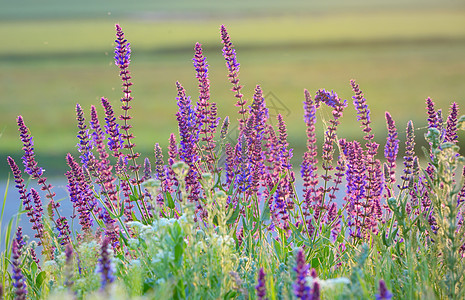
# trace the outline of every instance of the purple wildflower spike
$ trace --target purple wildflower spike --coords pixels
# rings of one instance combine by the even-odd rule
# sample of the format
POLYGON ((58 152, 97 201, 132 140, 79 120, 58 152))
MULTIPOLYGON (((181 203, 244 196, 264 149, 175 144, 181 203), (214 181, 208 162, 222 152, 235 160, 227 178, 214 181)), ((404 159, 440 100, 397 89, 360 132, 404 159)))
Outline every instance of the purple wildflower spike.
POLYGON ((338 96, 334 91, 328 92, 324 89, 319 89, 321 90, 318 90, 315 96, 315 108, 319 108, 321 102, 322 102, 328 106, 334 108, 336 108, 337 104, 341 101, 340 100, 338 96))
POLYGON ((41 190, 47 192, 46 196, 50 201, 51 207, 56 210, 60 206, 59 203, 55 203, 53 197, 57 194, 51 191, 52 185, 46 183, 46 177, 42 177, 43 173, 43 169, 37 166, 37 162, 35 161, 33 149, 33 137, 29 134, 29 130, 24 123, 22 116, 18 116, 17 121, 19 128, 21 141, 23 142, 23 149, 25 153, 22 159, 24 164, 26 173, 28 173, 33 179, 37 179, 38 184, 41 185, 41 190))
MULTIPOLYGON (((199 158, 197 153, 198 131, 197 123, 195 113, 191 105, 190 97, 186 96, 185 90, 179 82, 176 82, 178 94, 177 99, 179 110, 176 114, 179 128, 180 140, 179 158, 189 166, 189 170, 186 179, 186 190, 190 192, 187 198, 192 202, 197 202, 200 194, 200 184, 198 179, 199 175, 197 165, 199 158)), ((197 209, 201 211, 201 206, 199 202, 197 209)))
POLYGON ((307 141, 307 150, 304 154, 301 167, 301 174, 303 181, 303 192, 305 199, 306 214, 308 215, 311 204, 317 196, 317 189, 316 188, 318 184, 317 163, 318 165, 316 138, 315 128, 316 120, 316 107, 309 92, 305 88, 304 92, 305 96, 304 107, 304 120, 306 125, 307 141))
POLYGON ((128 68, 130 63, 130 56, 131 52, 130 45, 125 38, 124 33, 119 24, 116 24, 116 33, 115 64, 119 67, 120 71, 119 74, 123 83, 122 84, 123 97, 121 98, 123 114, 121 114, 119 118, 125 123, 120 127, 123 131, 121 138, 125 141, 124 148, 129 152, 126 156, 128 159, 133 161, 133 165, 128 168, 136 174, 135 183, 140 183, 140 179, 138 177, 138 171, 141 166, 135 160, 141 155, 134 151, 135 143, 132 142, 134 135, 128 131, 133 127, 127 122, 133 118, 129 115, 129 111, 131 108, 130 103, 133 99, 130 88, 134 84, 130 81, 131 79, 130 72, 128 68))
POLYGON ((432 101, 430 97, 429 96, 426 100, 428 119, 428 127, 431 128, 437 128, 438 126, 438 116, 434 106, 435 106, 434 102, 432 101))
POLYGON ((413 122, 410 120, 407 125, 406 138, 406 143, 404 161, 404 174, 400 177, 403 181, 402 185, 398 187, 403 190, 407 188, 411 175, 413 171, 413 163, 415 155, 415 150, 414 152, 415 144, 415 139, 413 122))
POLYGON ((34 192, 31 200, 31 194, 27 192, 20 170, 13 159, 8 155, 7 160, 9 165, 13 173, 14 179, 18 190, 27 215, 32 223, 32 229, 38 231, 34 236, 40 239, 39 246, 42 242, 43 232, 42 215, 42 211, 43 211, 41 202, 37 192, 33 189, 30 190, 34 192), (34 201, 34 207, 32 201, 34 201), (38 197, 38 200, 35 198, 38 197), (34 195, 37 194, 37 196, 34 195))
POLYGON ((266 294, 266 290, 265 273, 262 267, 259 271, 258 274, 258 282, 255 288, 256 290, 257 299, 261 300, 265 300, 266 294))
POLYGON ((311 298, 311 300, 320 300, 320 285, 318 281, 315 281, 313 287, 311 298))
POLYGON ((265 101, 261 87, 257 84, 255 91, 252 104, 250 108, 250 116, 247 123, 251 123, 250 133, 247 137, 247 143, 249 147, 249 159, 252 176, 252 183, 251 188, 249 191, 249 195, 258 192, 260 182, 264 173, 264 169, 262 147, 262 142, 267 119, 268 119, 268 110, 266 107, 265 101))
POLYGON ((193 59, 196 72, 196 78, 198 78, 199 98, 196 109, 196 117, 198 125, 197 125, 200 130, 199 134, 202 135, 201 140, 206 143, 202 146, 209 171, 213 171, 215 158, 214 159, 213 149, 215 148, 214 135, 217 123, 216 114, 216 103, 209 103, 210 97, 210 85, 208 77, 208 65, 200 43, 196 43, 195 48, 195 55, 193 59))
POLYGON ((305 300, 310 298, 310 288, 306 284, 306 276, 308 275, 308 271, 309 267, 306 262, 304 252, 300 248, 296 258, 296 267, 293 269, 296 273, 296 280, 293 285, 294 291, 294 295, 299 299, 305 300))
POLYGON ((15 183, 20 195, 20 198, 26 210, 30 210, 33 208, 27 203, 29 202, 27 190, 24 183, 24 179, 22 177, 21 172, 14 159, 9 156, 8 155, 7 160, 9 165, 13 173, 15 183))
MULTIPOLYGON (((40 263, 40 262, 39 258, 38 258, 34 248, 31 247, 29 250, 30 256, 32 259, 36 264, 39 270, 41 270, 40 263)), ((1 296, 0 298, 1 300, 1 296)))
POLYGON ((389 175, 387 183, 393 184, 396 180, 395 176, 396 160, 399 148, 399 140, 397 137, 397 132, 395 122, 392 118, 389 112, 386 112, 385 115, 387 124, 388 134, 385 147, 385 157, 387 161, 387 171, 389 175))
POLYGON ((79 165, 74 159, 71 154, 68 153, 66 159, 69 166, 71 170, 66 173, 68 180, 68 189, 73 206, 79 214, 79 222, 84 232, 89 233, 91 229, 92 225, 92 221, 90 215, 92 210, 96 207, 97 203, 93 192, 86 181, 84 177, 83 170, 79 165))
POLYGON ((144 173, 143 179, 144 181, 150 179, 151 177, 151 165, 150 160, 146 157, 144 160, 144 165, 143 169, 144 173))
POLYGON ((379 282, 379 294, 376 294, 375 296, 376 300, 389 300, 393 298, 393 296, 391 292, 387 289, 386 284, 383 279, 380 279, 379 282))
POLYGON ((31 196, 33 200, 34 204, 34 213, 30 218, 30 222, 33 223, 32 228, 32 229, 37 231, 37 232, 34 237, 39 238, 40 240, 39 245, 43 244, 44 232, 43 221, 42 223, 43 208, 39 193, 35 190, 36 189, 31 188, 31 196))
POLYGON ((226 161, 225 162, 226 182, 226 188, 230 188, 229 187, 235 175, 235 167, 236 169, 234 150, 230 143, 227 143, 225 146, 226 161))
MULTIPOLYGON (((104 142, 104 135, 99 122, 95 106, 91 105, 91 119, 90 123, 93 130, 93 140, 99 154, 98 171, 98 178, 97 183, 100 185, 102 192, 105 196, 104 200, 106 207, 110 208, 112 205, 118 209, 118 199, 116 186, 114 185, 115 179, 112 173, 112 167, 110 164, 109 157, 104 142)), ((116 221, 110 218, 108 211, 104 209, 102 217, 105 222, 108 222, 106 228, 107 234, 111 236, 113 244, 117 244, 118 242, 117 228, 116 221)))
POLYGON ((453 103, 450 108, 450 113, 447 119, 446 130, 445 140, 446 142, 457 143, 458 136, 457 135, 457 125, 458 119, 457 121, 458 110, 458 106, 456 102, 453 102, 453 103))
POLYGON ((111 262, 110 249, 110 241, 108 238, 104 238, 102 243, 99 262, 97 268, 97 272, 101 274, 101 290, 106 290, 109 284, 111 284, 115 279, 114 272, 115 272, 113 263, 111 262))
POLYGON ((26 300, 27 291, 25 279, 21 269, 21 262, 20 258, 21 254, 20 246, 15 238, 12 245, 12 262, 11 260, 13 271, 12 276, 14 291, 15 289, 15 299, 20 300, 26 300))
POLYGON ((89 134, 89 131, 85 122, 84 112, 78 103, 76 106, 76 113, 78 124, 78 129, 79 129, 77 137, 79 139, 78 148, 78 152, 80 153, 81 163, 86 166, 89 167, 88 163, 94 159, 93 155, 91 151, 92 149, 92 145, 89 134))
POLYGON ((113 156, 117 158, 119 157, 121 153, 120 150, 122 146, 123 142, 121 135, 119 131, 119 124, 116 123, 116 117, 114 116, 114 112, 110 103, 107 99, 102 97, 101 99, 102 105, 105 111, 105 121, 106 123, 105 128, 105 132, 109 135, 108 140, 108 149, 113 152, 113 156))
POLYGON ((245 107, 246 101, 241 93, 242 86, 239 83, 239 74, 240 64, 237 62, 235 49, 230 39, 230 37, 224 25, 221 25, 221 37, 223 45, 223 55, 226 61, 226 65, 228 69, 228 76, 229 80, 233 85, 232 91, 235 92, 235 96, 237 99, 236 107, 240 107, 239 112, 241 116, 240 120, 240 124, 244 125, 246 117, 245 115, 247 111, 245 107))
POLYGON ((373 135, 371 132, 370 122, 371 124, 370 115, 370 111, 366 103, 363 92, 359 89, 359 85, 354 80, 350 80, 350 83, 355 94, 353 97, 354 101, 354 105, 357 111, 357 119, 361 122, 361 126, 366 135, 365 135, 364 139, 368 141, 373 139, 373 135))
POLYGON ((34 179, 40 178, 43 173, 43 169, 37 166, 37 162, 35 161, 35 157, 33 145, 33 138, 29 133, 28 129, 24 123, 22 116, 18 116, 17 123, 19 128, 21 141, 23 142, 23 149, 26 154, 22 157, 25 168, 25 172, 30 175, 34 179))
POLYGON ((355 141, 344 144, 344 149, 342 149, 347 160, 347 169, 346 173, 347 187, 345 201, 349 202, 347 208, 349 214, 348 218, 350 223, 349 230, 350 235, 356 238, 361 238, 362 236, 361 230, 364 225, 363 223, 364 211, 364 207, 366 207, 363 202, 366 194, 366 167, 363 161, 363 151, 359 142, 355 141))

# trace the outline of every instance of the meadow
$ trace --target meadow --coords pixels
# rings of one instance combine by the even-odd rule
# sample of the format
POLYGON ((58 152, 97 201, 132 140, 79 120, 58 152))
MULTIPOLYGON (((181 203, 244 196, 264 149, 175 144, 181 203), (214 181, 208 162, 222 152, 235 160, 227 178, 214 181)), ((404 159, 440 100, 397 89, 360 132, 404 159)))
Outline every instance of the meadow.
POLYGON ((184 10, 162 3, 163 13, 140 12, 152 6, 142 0, 129 12, 118 0, 102 19, 103 3, 69 9, 56 0, 47 0, 50 11, 31 2, 22 12, 10 3, 3 7, 0 31, 9 43, 0 50, 2 100, 0 109, 2 116, 1 154, 5 156, 10 183, 0 208, 0 299, 439 299, 463 299, 465 278, 465 159, 462 148, 465 128, 463 105, 465 14, 456 1, 423 1, 424 7, 412 14, 419 2, 392 1, 376 8, 367 1, 314 3, 286 7, 272 0, 264 10, 261 1, 243 3, 226 13, 221 4, 207 10, 208 1, 178 3, 184 10), (61 200, 49 176, 63 172, 68 195, 61 200), (15 194, 19 207, 16 215, 5 214, 6 201, 15 194), (18 219, 27 220, 32 233, 18 225, 18 219), (70 217, 62 212, 66 204, 74 209, 70 217), (301 13, 303 8, 313 11, 311 17, 301 13), (124 20, 115 24, 114 15, 124 20))

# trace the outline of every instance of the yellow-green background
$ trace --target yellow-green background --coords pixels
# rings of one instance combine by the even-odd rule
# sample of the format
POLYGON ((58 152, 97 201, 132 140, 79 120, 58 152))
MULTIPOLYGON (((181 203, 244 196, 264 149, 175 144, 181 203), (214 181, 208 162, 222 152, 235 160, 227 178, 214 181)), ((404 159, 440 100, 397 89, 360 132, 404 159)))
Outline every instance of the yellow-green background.
MULTIPOLYGON (((132 46, 133 106, 133 130, 139 151, 150 156, 155 142, 166 145, 170 132, 177 132, 175 113, 177 108, 175 83, 178 79, 195 101, 198 95, 192 60, 194 42, 201 42, 210 67, 211 97, 218 104, 220 117, 236 118, 235 99, 231 91, 221 50, 219 26, 225 24, 236 47, 238 60, 241 65, 240 77, 246 98, 250 99, 256 84, 260 84, 266 95, 270 92, 284 104, 291 145, 295 148, 296 165, 305 145, 305 130, 302 118, 303 89, 307 88, 313 94, 320 88, 332 89, 349 102, 338 136, 358 140, 362 135, 356 120, 349 80, 356 79, 367 97, 377 141, 383 143, 386 135, 384 112, 390 110, 402 135, 408 120, 412 119, 417 129, 418 142, 423 141, 425 121, 425 98, 430 96, 447 116, 450 103, 455 101, 465 110, 465 1, 376 1, 370 0, 348 1, 341 0, 325 1, 147 1, 57 1, 7 1, 1 0, 0 6, 0 177, 7 175, 6 155, 20 157, 21 144, 18 137, 14 118, 21 113, 34 136, 37 159, 46 170, 62 173, 65 168, 64 156, 67 151, 76 154, 76 139, 75 104, 80 103, 88 113, 91 104, 97 105, 103 123, 103 113, 99 101, 100 97, 108 97, 118 113, 121 87, 117 69, 113 62, 114 24, 120 24, 132 46)), ((320 143, 323 130, 322 118, 328 117, 328 110, 319 116, 320 143)))

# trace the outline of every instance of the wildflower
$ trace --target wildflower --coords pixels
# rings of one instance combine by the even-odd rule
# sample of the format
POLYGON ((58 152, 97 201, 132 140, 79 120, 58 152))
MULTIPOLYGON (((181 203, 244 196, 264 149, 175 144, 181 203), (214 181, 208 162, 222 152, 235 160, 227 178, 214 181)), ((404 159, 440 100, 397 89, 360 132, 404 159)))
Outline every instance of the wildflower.
POLYGON ((151 167, 150 160, 146 157, 144 160, 144 165, 143 170, 144 174, 143 179, 144 181, 150 179, 151 177, 151 167))
POLYGON ((92 147, 92 143, 90 139, 89 132, 85 123, 84 113, 80 105, 78 103, 76 106, 76 112, 78 124, 78 129, 79 129, 77 137, 79 139, 78 148, 78 152, 80 153, 81 163, 85 166, 89 167, 89 163, 94 159, 92 152, 91 153, 92 147))
POLYGON ((119 124, 116 123, 116 117, 114 116, 114 112, 110 103, 107 99, 102 97, 101 101, 105 111, 105 121, 106 123, 105 128, 105 132, 109 135, 108 140, 108 149, 113 152, 113 156, 117 158, 119 157, 121 153, 120 150, 123 144, 123 140, 119 131, 119 124))
POLYGON ((315 281, 313 285, 312 293, 311 296, 311 300, 320 300, 320 285, 318 281, 315 281))
POLYGON ((310 288, 306 284, 306 278, 308 271, 309 267, 305 260, 305 255, 303 250, 299 249, 296 259, 296 267, 293 269, 296 273, 296 279, 293 285, 294 291, 294 295, 299 299, 310 299, 310 288))
POLYGON ((357 111, 357 121, 361 121, 361 125, 363 130, 366 134, 364 138, 366 140, 373 140, 373 135, 371 132, 370 122, 371 124, 370 115, 370 111, 367 104, 366 105, 366 100, 363 93, 359 88, 359 84, 356 84, 355 80, 350 80, 350 83, 355 94, 352 98, 354 99, 354 105, 357 111))
POLYGON ((321 90, 318 90, 315 96, 315 105, 317 109, 319 107, 321 102, 325 103, 328 107, 336 108, 337 104, 339 104, 340 100, 338 96, 334 91, 328 92, 324 89, 319 89, 321 90))
POLYGON ((209 170, 213 170, 214 159, 212 150, 215 148, 215 143, 213 139, 218 121, 216 117, 216 103, 209 103, 210 97, 210 86, 208 76, 208 65, 200 43, 196 43, 195 48, 195 55, 193 59, 196 72, 196 76, 199 82, 198 86, 200 94, 196 109, 196 120, 198 124, 199 134, 203 135, 201 140, 205 142, 203 146, 204 153, 209 170))
POLYGON ((20 260, 21 252, 21 247, 15 238, 12 245, 12 261, 11 261, 13 269, 12 277, 13 281, 13 286, 15 289, 15 295, 16 295, 15 299, 20 300, 26 299, 27 291, 25 280, 20 266, 21 262, 20 260))
POLYGON ((437 113, 435 110, 434 105, 435 105, 433 101, 432 101, 430 97, 429 96, 426 100, 427 107, 428 121, 428 127, 431 128, 438 128, 438 121, 439 121, 437 113))
POLYGON ((388 169, 387 171, 389 175, 388 177, 389 181, 387 182, 392 184, 396 182, 395 176, 396 160, 399 147, 399 140, 397 137, 397 132, 394 121, 391 116, 389 112, 386 112, 385 114, 387 125, 388 135, 385 147, 385 157, 388 163, 387 165, 388 169))
POLYGON ((71 201, 79 214, 80 225, 82 226, 83 231, 88 232, 92 225, 92 221, 90 217, 91 212, 97 204, 93 192, 84 178, 83 170, 70 154, 68 153, 66 158, 67 162, 71 169, 65 174, 68 179, 68 189, 70 196, 71 201))
POLYGON ((131 79, 130 72, 128 68, 130 63, 130 58, 131 52, 130 43, 128 43, 123 31, 119 24, 116 24, 116 35, 115 60, 115 64, 119 67, 120 71, 119 75, 122 81, 122 86, 123 96, 120 100, 122 103, 121 109, 123 110, 123 114, 118 118, 124 122, 120 129, 124 130, 120 137, 127 143, 122 147, 130 152, 126 156, 128 159, 133 161, 133 165, 129 166, 130 170, 136 173, 136 178, 133 179, 133 183, 139 183, 138 172, 141 166, 136 163, 136 159, 141 155, 134 151, 135 144, 132 141, 134 135, 128 131, 132 128, 132 125, 127 122, 133 118, 129 115, 129 111, 131 108, 130 103, 133 99, 130 88, 134 84, 130 81, 131 79))
POLYGON ((391 292, 387 289, 386 284, 383 279, 380 279, 379 282, 379 294, 375 294, 376 300, 389 300, 393 298, 393 296, 391 292))
POLYGON ((198 140, 198 131, 195 113, 191 105, 190 97, 186 96, 184 89, 180 83, 176 82, 178 92, 178 96, 177 98, 179 110, 176 114, 178 122, 180 138, 181 139, 179 153, 180 159, 186 163, 189 167, 189 170, 186 179, 186 191, 190 191, 188 198, 192 201, 197 201, 200 191, 200 185, 198 179, 198 171, 196 165, 199 159, 198 157, 196 144, 198 140))
POLYGON ((258 280, 257 278, 258 283, 255 288, 256 290, 257 298, 260 300, 265 300, 266 294, 266 290, 265 273, 263 269, 264 268, 260 268, 258 275, 258 280))
POLYGON ((111 260, 110 240, 108 238, 104 238, 102 242, 99 262, 97 266, 96 272, 101 274, 101 290, 105 290, 108 286, 110 284, 115 280, 114 274, 115 268, 111 260))
POLYGON ((221 37, 223 45, 223 55, 226 61, 226 65, 228 70, 228 76, 229 80, 233 85, 232 91, 236 93, 235 96, 237 99, 236 106, 240 108, 238 113, 242 116, 240 119, 240 126, 244 125, 246 119, 245 115, 247 111, 245 107, 246 101, 241 93, 242 86, 239 83, 239 73, 240 65, 237 61, 236 54, 234 47, 230 39, 230 37, 224 25, 221 25, 221 37))
POLYGON ((458 138, 457 133, 457 125, 458 119, 457 121, 458 110, 458 106, 456 102, 453 102, 453 103, 450 108, 450 113, 447 119, 446 131, 445 140, 447 142, 456 143, 458 138))
POLYGON ((40 178, 43 173, 43 169, 37 166, 37 162, 35 161, 35 157, 33 145, 34 145, 32 136, 29 134, 29 130, 24 123, 22 116, 18 116, 17 121, 20 133, 20 138, 23 143, 23 149, 25 153, 23 157, 22 157, 25 168, 25 172, 30 175, 34 179, 40 178))
POLYGON ((398 186, 401 190, 405 189, 408 187, 407 183, 409 182, 412 172, 413 167, 413 163, 415 155, 414 149, 415 145, 415 139, 413 122, 409 120, 407 127, 405 147, 404 165, 404 169, 403 171, 404 173, 401 177, 402 181, 403 179, 403 184, 398 186))

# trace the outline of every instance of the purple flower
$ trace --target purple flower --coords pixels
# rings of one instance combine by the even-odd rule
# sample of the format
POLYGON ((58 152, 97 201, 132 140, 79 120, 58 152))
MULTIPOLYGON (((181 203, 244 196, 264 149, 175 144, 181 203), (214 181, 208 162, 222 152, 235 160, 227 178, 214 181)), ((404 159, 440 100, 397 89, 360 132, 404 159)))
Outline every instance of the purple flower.
POLYGON ((44 237, 44 228, 42 218, 43 212, 43 208, 41 199, 39 194, 35 189, 31 188, 31 196, 33 200, 34 204, 34 212, 32 216, 30 218, 30 222, 33 223, 32 228, 32 229, 38 231, 35 235, 35 237, 40 239, 39 245, 44 243, 42 241, 44 237))
POLYGON ((236 147, 238 147, 236 150, 240 156, 237 156, 237 160, 238 170, 236 178, 235 186, 242 192, 246 192, 250 188, 251 184, 250 168, 248 160, 248 156, 249 156, 247 144, 244 134, 242 134, 240 138, 239 142, 236 147))
POLYGON ((458 106, 456 102, 453 102, 453 103, 450 108, 450 113, 447 119, 447 121, 445 139, 446 142, 456 143, 458 138, 457 133, 457 125, 458 119, 457 121, 458 110, 458 106))
POLYGON ((23 149, 25 153, 22 159, 25 167, 25 172, 30 175, 34 179, 39 178, 43 173, 43 169, 37 166, 37 162, 35 161, 35 157, 33 145, 33 138, 29 133, 28 129, 24 123, 22 116, 18 116, 17 121, 20 133, 20 138, 23 144, 23 149))
POLYGON ((393 294, 388 290, 385 283, 383 279, 380 279, 379 282, 379 294, 375 294, 376 300, 389 300, 393 298, 393 294))
POLYGON ((122 69, 126 69, 129 66, 130 62, 130 56, 131 52, 130 45, 125 38, 124 33, 121 28, 119 24, 115 24, 116 29, 116 33, 117 39, 115 40, 116 44, 115 51, 114 50, 115 56, 115 64, 122 69))
POLYGON ((101 274, 101 290, 105 290, 115 279, 114 272, 115 274, 115 268, 111 260, 110 251, 110 241, 108 238, 104 238, 102 243, 99 262, 97 266, 97 272, 101 274))
POLYGON ((315 107, 317 108, 319 107, 321 102, 325 103, 328 106, 334 108, 339 104, 340 100, 338 96, 334 91, 328 92, 324 89, 319 89, 321 90, 318 90, 315 96, 315 107))
POLYGON ((356 84, 355 80, 350 80, 351 85, 353 90, 356 95, 352 97, 354 100, 354 105, 357 111, 357 119, 361 122, 361 126, 366 135, 365 134, 364 140, 372 140, 374 136, 371 132, 370 122, 371 124, 370 115, 370 111, 367 104, 366 105, 366 100, 363 93, 359 88, 359 84, 356 84))
POLYGON ((227 143, 225 146, 226 161, 225 162, 226 182, 226 188, 230 188, 229 187, 235 175, 236 164, 235 163, 235 155, 234 150, 230 143, 227 143))
POLYGON ((68 152, 66 159, 69 166, 71 170, 65 173, 68 179, 68 189, 71 201, 79 214, 79 222, 84 232, 89 233, 92 226, 92 220, 90 216, 93 209, 96 207, 97 203, 93 193, 87 182, 84 177, 83 170, 70 154, 68 152))
POLYGON ((255 288, 257 297, 259 300, 264 300, 266 296, 266 290, 265 273, 263 269, 264 268, 260 268, 258 275, 258 283, 255 288))
POLYGON ((311 298, 311 300, 320 300, 320 285, 318 281, 315 281, 313 287, 311 298))
POLYGON ((12 277, 14 290, 16 295, 15 299, 20 300, 26 299, 27 291, 25 279, 22 273, 20 255, 21 257, 21 246, 15 238, 12 245, 12 258, 11 262, 13 270, 12 277))
POLYGON ((123 132, 120 137, 127 143, 122 146, 130 152, 126 156, 128 159, 133 161, 133 165, 129 166, 130 170, 136 173, 136 178, 132 181, 137 184, 139 180, 137 173, 141 166, 135 160, 141 155, 134 151, 135 144, 131 141, 134 137, 134 135, 128 131, 132 128, 132 125, 127 122, 133 118, 129 115, 129 111, 131 108, 130 103, 133 99, 130 88, 134 84, 130 81, 131 79, 130 72, 128 68, 130 61, 130 54, 131 52, 130 45, 125 38, 124 33, 119 24, 116 24, 116 33, 117 39, 115 40, 116 44, 115 51, 115 64, 121 69, 119 74, 123 83, 122 84, 123 97, 121 98, 123 114, 121 114, 119 118, 124 122, 120 129, 124 131, 123 132))
POLYGON ((317 165, 318 164, 316 138, 315 128, 316 120, 316 107, 308 90, 305 90, 304 113, 304 120, 306 124, 307 142, 307 150, 304 154, 301 167, 301 174, 303 181, 303 192, 305 196, 307 214, 313 200, 317 195, 316 194, 318 182, 317 165))
POLYGON ((438 116, 436 111, 435 110, 434 103, 429 96, 426 100, 428 120, 428 127, 431 128, 438 128, 439 122, 438 116))
POLYGON ((21 172, 19 168, 15 162, 14 159, 9 156, 8 155, 7 160, 9 165, 13 173, 15 183, 16 183, 15 187, 19 190, 20 198, 27 211, 32 210, 32 208, 30 205, 30 200, 28 199, 28 195, 27 190, 25 186, 24 181, 22 177, 21 172))
POLYGON ((76 106, 76 111, 78 126, 79 131, 77 136, 79 140, 78 146, 78 150, 81 155, 81 163, 86 166, 88 166, 88 163, 94 159, 93 155, 91 151, 93 147, 92 148, 92 143, 90 139, 89 132, 85 123, 85 119, 83 110, 78 103, 76 106))
POLYGON ((105 111, 105 121, 106 123, 105 128, 105 132, 109 135, 108 140, 108 146, 109 150, 113 152, 113 156, 117 158, 119 157, 121 153, 120 150, 123 144, 123 140, 119 131, 119 124, 116 123, 116 117, 114 116, 114 112, 110 103, 106 98, 101 98, 102 105, 105 111))
POLYGON ((198 179, 199 175, 198 174, 197 165, 199 158, 197 152, 197 144, 199 137, 198 122, 197 124, 196 116, 191 104, 190 97, 186 96, 185 90, 179 82, 176 83, 178 94, 177 99, 179 110, 176 114, 179 128, 180 140, 179 158, 189 166, 189 170, 186 179, 186 189, 191 192, 188 197, 190 201, 197 201, 200 193, 200 184, 198 179))
POLYGON ((54 202, 53 198, 56 194, 51 191, 52 185, 46 183, 46 177, 42 177, 43 173, 43 169, 37 166, 37 162, 35 161, 33 149, 33 137, 29 134, 29 130, 24 123, 22 116, 18 116, 17 121, 19 128, 21 141, 23 142, 23 149, 26 154, 22 157, 25 168, 25 172, 30 175, 33 179, 37 179, 38 184, 41 185, 41 191, 47 191, 46 197, 50 199, 51 206, 54 210, 59 207, 59 203, 54 202))
POLYGON ((293 269, 296 273, 296 279, 293 285, 294 291, 294 295, 299 299, 310 299, 310 288, 306 284, 306 277, 308 273, 309 266, 307 264, 305 260, 305 255, 302 249, 299 249, 296 259, 296 267, 293 269))
POLYGON ((195 48, 195 55, 193 59, 196 72, 196 78, 198 79, 199 99, 196 109, 196 116, 200 135, 202 135, 201 140, 206 143, 203 147, 206 162, 207 162, 209 171, 214 171, 214 166, 215 160, 213 150, 215 147, 214 135, 218 121, 216 115, 217 111, 215 103, 210 103, 210 85, 208 77, 208 65, 200 43, 196 43, 195 48))
POLYGON ((350 226, 349 227, 355 227, 355 230, 349 228, 349 233, 354 237, 361 238, 361 232, 358 231, 363 227, 364 205, 363 200, 366 195, 366 167, 363 160, 363 151, 359 142, 354 141, 352 142, 348 142, 343 145, 343 152, 347 160, 347 169, 346 173, 347 189, 345 199, 345 201, 349 202, 347 207, 350 226))
POLYGON ((398 152, 399 146, 399 140, 397 137, 397 132, 394 120, 392 118, 389 112, 386 112, 385 114, 387 125, 388 132, 388 136, 386 142, 385 149, 384 153, 388 163, 387 168, 388 166, 389 180, 387 183, 393 184, 396 181, 395 176, 396 160, 398 152))
POLYGON ((221 25, 221 37, 223 45, 223 55, 226 61, 226 65, 228 70, 228 76, 229 80, 233 85, 232 91, 235 92, 235 96, 237 99, 236 107, 240 107, 239 114, 242 116, 240 120, 240 124, 244 124, 246 118, 245 115, 247 111, 245 107, 246 101, 241 93, 242 86, 239 83, 239 74, 240 64, 237 62, 235 49, 230 39, 230 37, 224 25, 221 25))
POLYGON ((415 155, 415 150, 414 152, 415 144, 415 139, 413 122, 410 120, 407 125, 405 148, 404 165, 404 174, 400 177, 403 181, 402 185, 399 185, 399 188, 403 190, 407 188, 413 171, 413 163, 415 155))

